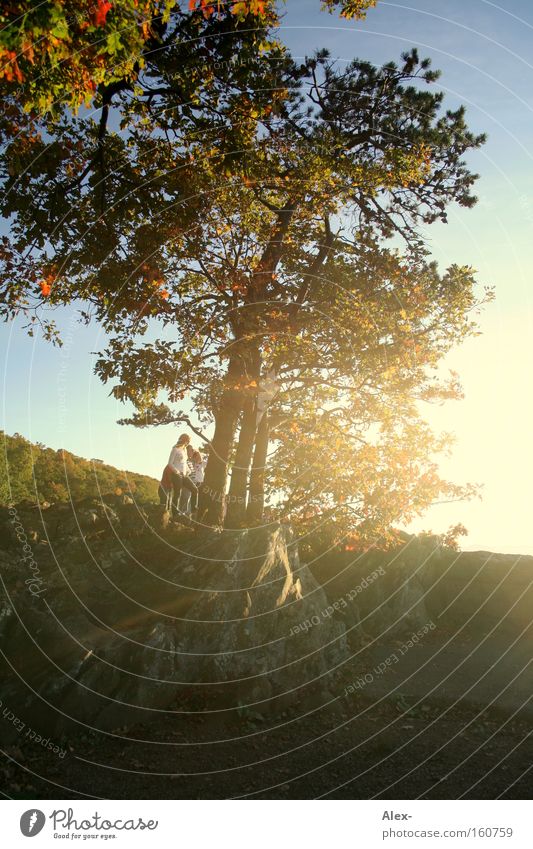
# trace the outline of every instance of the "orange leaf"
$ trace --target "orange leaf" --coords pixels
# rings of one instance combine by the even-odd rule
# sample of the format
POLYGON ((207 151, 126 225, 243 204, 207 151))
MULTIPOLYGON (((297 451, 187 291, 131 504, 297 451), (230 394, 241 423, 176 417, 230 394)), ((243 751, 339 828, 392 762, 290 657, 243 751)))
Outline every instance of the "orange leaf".
POLYGON ((95 27, 101 27, 105 26, 107 14, 112 7, 112 4, 107 0, 97 0, 97 4, 92 9, 92 22, 95 27))

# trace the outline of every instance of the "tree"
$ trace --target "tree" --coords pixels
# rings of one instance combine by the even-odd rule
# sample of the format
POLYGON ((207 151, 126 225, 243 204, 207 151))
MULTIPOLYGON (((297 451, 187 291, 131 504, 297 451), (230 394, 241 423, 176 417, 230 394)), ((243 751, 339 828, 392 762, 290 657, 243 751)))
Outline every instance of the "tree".
MULTIPOLYGON (((353 268, 353 261, 366 264, 365 307, 376 321, 375 309, 383 311, 384 285, 378 284, 379 263, 392 265, 394 257, 380 254, 375 240, 399 233, 407 243, 411 258, 402 267, 397 260, 393 271, 404 275, 403 297, 424 273, 441 293, 434 336, 424 329, 425 349, 434 362, 445 350, 438 346, 437 335, 452 334, 455 341, 470 330, 464 316, 473 308, 473 279, 468 270, 451 272, 442 280, 420 265, 424 252, 415 225, 445 216, 446 203, 455 198, 466 206, 474 202, 469 191, 473 178, 457 157, 483 140, 466 132, 462 110, 434 120, 441 96, 410 89, 408 106, 402 81, 416 73, 416 56, 407 56, 401 71, 388 66, 385 73, 392 78, 390 95, 372 115, 373 131, 364 129, 368 94, 380 78, 377 70, 358 62, 339 80, 329 64, 324 64, 324 81, 317 82, 317 67, 326 57, 309 64, 310 97, 319 103, 320 117, 288 111, 278 131, 271 126, 268 142, 259 146, 264 160, 251 160, 241 185, 220 190, 217 202, 194 230, 186 249, 191 268, 180 276, 182 302, 176 320, 189 323, 182 346, 166 356, 151 344, 138 347, 130 340, 117 338, 97 367, 103 379, 118 378, 117 396, 134 401, 138 406, 155 400, 135 396, 137 387, 167 388, 171 402, 178 400, 171 387, 178 385, 185 392, 200 391, 195 401, 216 416, 214 455, 207 468, 204 507, 210 520, 220 521, 222 498, 237 422, 242 419, 230 493, 230 513, 237 522, 242 512, 257 421, 257 391, 261 378, 273 367, 277 374, 292 349, 301 357, 303 348, 298 346, 302 311, 318 295, 328 304, 329 291, 313 284, 327 258, 335 255, 336 276, 343 275, 345 289, 361 284, 362 271, 353 268), (332 236, 328 218, 342 210, 355 216, 351 239, 332 236), (229 362, 225 376, 216 367, 216 358, 229 362), (398 128, 403 124, 409 127, 405 138, 398 128), (212 387, 205 403, 205 385, 212 387), (297 198, 297 187, 306 187, 297 198), (371 274, 369 258, 375 263, 371 274)), ((354 351, 360 351, 361 338, 352 332, 336 368, 349 367, 355 374, 354 351)), ((421 366, 413 371, 410 387, 425 380, 421 366)), ((412 342, 407 320, 402 326, 406 351, 412 342)), ((170 263, 167 273, 178 280, 181 266, 170 263)), ((261 504, 259 483, 252 503, 261 504)), ((428 81, 433 79, 426 65, 422 70, 428 81)), ((317 335, 317 323, 313 320, 310 332, 317 335)))
MULTIPOLYGON (((170 420, 173 416, 157 406, 161 391, 172 406, 186 392, 192 392, 202 415, 214 417, 215 429, 202 500, 206 521, 219 522, 236 431, 240 419, 238 492, 247 484, 253 446, 268 444, 268 419, 262 416, 262 440, 256 440, 258 393, 267 365, 278 374, 290 353, 279 341, 288 328, 298 336, 298 324, 314 288, 312 284, 344 237, 332 233, 334 219, 342 218, 356 256, 393 237, 401 238, 413 267, 425 258, 418 227, 446 217, 446 206, 454 201, 468 207, 476 201, 470 190, 475 179, 461 159, 484 141, 467 130, 462 109, 441 114, 442 94, 424 88, 438 76, 414 52, 404 56, 400 68, 391 63, 380 69, 359 60, 341 71, 323 52, 297 66, 280 50, 275 74, 269 58, 254 56, 243 78, 231 66, 215 77, 192 110, 177 92, 176 59, 171 50, 152 70, 164 84, 148 84, 138 99, 120 99, 128 133, 125 139, 106 130, 104 145, 92 122, 63 123, 56 132, 58 146, 50 163, 50 143, 37 140, 23 156, 25 194, 10 198, 4 209, 15 218, 15 246, 4 244, 8 310, 30 309, 34 290, 39 287, 38 303, 62 304, 80 296, 88 305, 85 316, 99 319, 112 338, 96 367, 102 379, 116 381, 114 395, 134 403, 141 421, 170 420), (25 256, 22 282, 12 274, 33 239, 44 248, 45 232, 48 255, 25 256), (164 329, 179 328, 179 338, 168 341, 154 335, 156 319, 164 329), (40 165, 31 173, 37 144, 40 165), (149 333, 151 340, 140 344, 136 336, 149 333), (265 75, 275 94, 265 93, 265 75)), ((12 151, 4 160, 13 173, 12 151)), ((260 475, 259 453, 254 472, 260 475)))

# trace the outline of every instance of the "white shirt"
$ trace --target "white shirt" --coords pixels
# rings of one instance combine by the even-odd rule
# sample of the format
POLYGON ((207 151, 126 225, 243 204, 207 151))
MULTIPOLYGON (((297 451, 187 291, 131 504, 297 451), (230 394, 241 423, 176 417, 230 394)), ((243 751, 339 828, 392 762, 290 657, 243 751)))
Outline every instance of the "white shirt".
POLYGON ((202 483, 204 479, 204 475, 205 467, 207 463, 207 458, 191 463, 192 468, 191 477, 194 483, 198 484, 202 483))
POLYGON ((187 453, 187 449, 185 445, 175 445, 172 449, 169 459, 168 464, 176 473, 183 475, 188 475, 188 465, 187 461, 188 457, 187 453))

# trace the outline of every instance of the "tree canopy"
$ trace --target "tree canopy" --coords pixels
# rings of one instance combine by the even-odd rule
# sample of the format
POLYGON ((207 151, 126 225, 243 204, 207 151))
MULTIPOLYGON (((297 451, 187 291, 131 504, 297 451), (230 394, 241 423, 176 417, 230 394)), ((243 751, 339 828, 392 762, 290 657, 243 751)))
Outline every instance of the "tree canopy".
MULTIPOLYGON (((165 48, 171 42, 178 43, 185 56, 190 52, 194 38, 202 35, 205 22, 217 21, 221 37, 234 27, 241 26, 250 42, 259 45, 265 28, 277 24, 278 14, 273 0, 194 0, 181 4, 176 0, 46 0, 35 4, 29 0, 6 3, 0 12, 0 90, 29 112, 58 114, 64 104, 73 109, 90 105, 100 86, 134 85, 153 53, 165 48)), ((376 0, 327 0, 323 5, 331 11, 338 9, 341 15, 350 18, 363 18, 367 9, 376 4, 376 0)), ((221 55, 225 52, 221 42, 221 55)))
MULTIPOLYGON (((472 316, 491 292, 477 290, 473 269, 453 266, 441 273, 430 261, 421 228, 446 217, 449 204, 474 205, 474 179, 463 157, 485 141, 468 130, 464 109, 443 110, 443 95, 433 87, 439 75, 414 50, 379 68, 359 59, 341 67, 323 50, 299 63, 268 33, 275 13, 267 3, 243 10, 238 3, 221 10, 208 3, 191 3, 189 11, 170 14, 159 49, 145 51, 133 86, 118 80, 96 90, 94 103, 98 117, 64 111, 54 120, 34 118, 11 135, 1 162, 5 190, 2 211, 12 222, 11 236, 2 241, 2 308, 5 318, 25 312, 30 333, 37 323, 54 340, 53 309, 74 299, 82 301, 82 319, 99 321, 110 337, 107 349, 101 352, 96 371, 118 399, 133 403, 135 424, 190 420, 182 402, 185 397, 196 406, 196 432, 215 426, 200 507, 204 521, 215 524, 223 519, 228 470, 232 467, 227 520, 231 526, 261 519, 265 488, 280 493, 279 511, 307 520, 342 513, 344 530, 382 531, 392 522, 421 511, 439 494, 451 497, 468 493, 439 479, 433 456, 445 443, 431 436, 420 414, 419 403, 460 396, 456 375, 440 384, 436 367, 450 347, 477 330, 472 316), (242 15, 258 14, 261 24, 250 30, 239 25, 242 15)), ((374 3, 325 4, 360 17, 374 3)))

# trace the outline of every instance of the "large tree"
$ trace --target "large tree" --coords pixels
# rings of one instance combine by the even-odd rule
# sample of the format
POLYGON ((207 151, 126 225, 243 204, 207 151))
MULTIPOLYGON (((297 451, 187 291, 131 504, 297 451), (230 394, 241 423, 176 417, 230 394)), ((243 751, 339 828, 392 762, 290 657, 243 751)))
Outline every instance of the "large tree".
MULTIPOLYGON (((202 501, 202 512, 207 522, 221 522, 228 471, 239 421, 241 426, 232 486, 238 505, 248 486, 254 443, 257 451, 250 486, 261 485, 261 461, 268 438, 268 415, 258 416, 266 373, 280 374, 290 363, 295 341, 313 333, 312 310, 305 309, 319 290, 314 284, 328 262, 340 274, 346 262, 346 243, 355 259, 379 249, 380 240, 399 238, 414 270, 425 259, 419 226, 445 217, 448 203, 474 204, 471 188, 475 178, 463 162, 463 154, 483 142, 466 128, 463 110, 441 112, 442 94, 429 88, 437 76, 414 52, 379 69, 358 60, 341 69, 323 53, 296 66, 281 48, 271 45, 263 55, 251 50, 248 63, 212 62, 212 75, 198 86, 198 72, 184 93, 181 52, 170 46, 150 61, 135 95, 119 90, 115 100, 126 133, 110 130, 109 110, 103 105, 100 122, 63 116, 52 137, 27 136, 9 148, 3 162, 8 192, 3 211, 14 219, 13 240, 4 240, 4 304, 7 314, 26 309, 35 322, 43 301, 58 305, 80 297, 87 305, 83 315, 99 319, 112 338, 97 367, 103 380, 116 380, 115 395, 133 402, 141 416, 152 415, 163 391, 170 405, 190 391, 204 417, 212 417, 215 427, 202 501), (170 341, 157 334, 156 322, 175 334, 170 341)), ((223 26, 215 16, 201 19, 205 28, 223 26)), ((450 326, 458 303, 450 286, 450 326)), ((471 291, 471 278, 462 274, 464 292, 471 291)), ((241 35, 232 30, 231 52, 241 35)), ((360 341, 355 333, 349 343, 355 351, 360 341)), ((191 71, 199 58, 191 54, 191 71)))
MULTIPOLYGON (((401 70, 389 65, 380 71, 358 61, 340 75, 324 57, 310 61, 301 80, 306 101, 294 99, 248 154, 243 178, 218 187, 216 202, 180 243, 184 253, 180 255, 175 243, 167 256, 166 279, 179 281, 179 302, 171 316, 187 328, 168 356, 153 343, 138 346, 129 338, 117 336, 98 366, 103 379, 119 378, 115 393, 140 405, 152 403, 160 386, 168 391, 172 403, 177 394, 192 393, 198 407, 215 418, 213 449, 207 471, 203 505, 208 521, 220 521, 228 468, 239 419, 240 429, 230 488, 229 520, 238 524, 242 519, 258 419, 258 392, 266 375, 283 372, 295 355, 301 360, 306 332, 339 353, 332 367, 354 378, 360 374, 357 358, 364 354, 360 325, 351 316, 352 301, 344 302, 343 326, 353 327, 342 346, 337 327, 316 319, 339 307, 330 277, 325 287, 317 284, 318 275, 328 266, 346 293, 359 290, 357 304, 362 296, 361 279, 368 281, 362 304, 372 330, 399 296, 400 286, 390 292, 382 278, 394 257, 380 253, 379 242, 395 234, 403 238, 406 260, 394 269, 402 278, 402 291, 421 290, 420 279, 431 281, 435 292, 421 295, 425 319, 418 348, 425 353, 402 386, 404 391, 421 390, 426 378, 423 366, 434 363, 447 349, 441 340, 456 341, 471 329, 465 317, 474 306, 473 279, 468 270, 451 271, 442 279, 427 270, 417 225, 445 216, 446 205, 451 199, 470 206, 472 176, 459 159, 464 151, 482 142, 466 131, 462 110, 437 117, 441 96, 402 85, 419 73, 431 83, 432 73, 413 56, 406 56, 401 70), (368 107, 376 87, 388 89, 388 96, 368 107), (342 232, 333 233, 332 219, 342 216, 342 232), (150 398, 135 395, 150 386, 150 398), (308 112, 307 101, 318 105, 308 112)), ((396 336, 401 332, 408 354, 414 329, 398 308, 392 312, 396 336)), ((261 502, 261 461, 258 455, 252 482, 251 518, 261 502)), ((308 368, 326 369, 316 349, 307 359, 308 368)), ((392 357, 395 347, 383 344, 376 355, 392 357)), ((380 361, 374 356, 371 365, 380 376, 380 361)), ((265 444, 266 418, 260 443, 265 444)))

